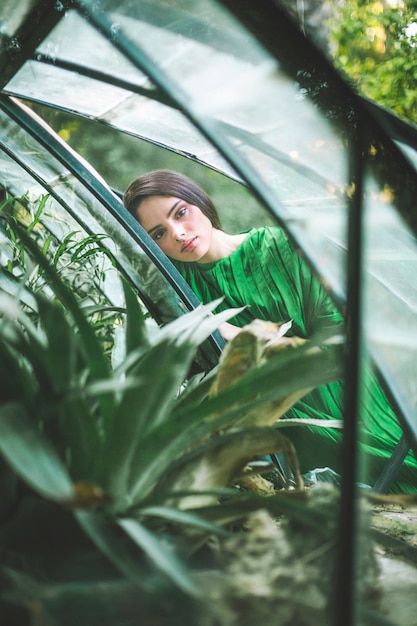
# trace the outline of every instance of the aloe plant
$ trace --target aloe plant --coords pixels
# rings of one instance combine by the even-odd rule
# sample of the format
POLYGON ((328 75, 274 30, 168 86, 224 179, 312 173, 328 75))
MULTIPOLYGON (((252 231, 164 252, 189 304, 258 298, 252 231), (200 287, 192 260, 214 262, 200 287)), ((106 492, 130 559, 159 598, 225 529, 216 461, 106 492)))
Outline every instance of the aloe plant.
MULTIPOLYGON (((236 309, 211 316, 218 302, 197 308, 149 336, 143 311, 133 290, 124 282, 125 302, 122 331, 124 346, 113 363, 76 296, 60 274, 53 260, 48 260, 46 247, 38 248, 32 230, 14 224, 13 236, 48 285, 47 293, 22 282, 19 289, 21 302, 3 292, 0 299, 0 348, 3 390, 0 408, 0 449, 5 462, 7 495, 2 512, 7 529, 0 527, 0 544, 7 540, 16 510, 22 511, 28 498, 39 512, 43 505, 61 520, 63 516, 77 537, 81 527, 89 550, 90 577, 98 577, 96 562, 104 557, 112 575, 147 590, 153 579, 149 562, 190 596, 199 593, 184 560, 159 537, 163 527, 190 530, 192 543, 215 533, 223 534, 229 522, 260 506, 302 517, 302 506, 288 498, 243 497, 229 487, 247 461, 255 455, 282 449, 286 444, 278 431, 270 426, 272 408, 274 422, 289 404, 281 399, 290 396, 290 404, 308 388, 340 377, 340 349, 335 345, 324 352, 316 346, 302 345, 275 355, 214 395, 210 393, 216 371, 201 380, 186 381, 197 347, 224 321, 236 315, 236 309), (250 419, 269 403, 267 427, 250 419)), ((10 566, 2 571, 8 582, 9 597, 19 596, 28 581, 10 566)), ((323 517, 309 514, 311 522, 319 528, 323 517)), ((72 563, 72 554, 64 552, 63 562, 72 563)))

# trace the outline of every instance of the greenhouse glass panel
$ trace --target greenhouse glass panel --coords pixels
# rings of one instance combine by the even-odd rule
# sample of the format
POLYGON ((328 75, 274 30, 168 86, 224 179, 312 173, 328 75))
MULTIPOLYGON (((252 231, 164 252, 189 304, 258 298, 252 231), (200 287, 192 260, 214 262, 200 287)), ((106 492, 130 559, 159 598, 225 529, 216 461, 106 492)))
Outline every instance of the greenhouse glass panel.
MULTIPOLYGON (((292 236, 341 302, 345 299, 344 272, 344 252, 347 248, 346 225, 351 174, 349 170, 350 150, 346 141, 352 103, 344 101, 344 95, 309 76, 304 66, 275 56, 217 2, 188 3, 82 2, 76 11, 68 11, 54 29, 51 17, 51 33, 37 45, 32 56, 6 85, 5 92, 77 112, 167 147, 223 170, 237 178, 245 178, 292 236), (78 44, 74 45, 74 31, 78 44)), ((377 244, 384 238, 375 237, 377 244)))
MULTIPOLYGON (((138 41, 140 53, 152 76, 158 78, 167 91, 176 94, 179 102, 186 102, 191 118, 201 120, 202 130, 216 137, 219 148, 231 156, 241 155, 253 178, 265 192, 274 212, 304 249, 338 297, 344 298, 344 251, 347 247, 346 224, 348 207, 347 194, 350 184, 349 160, 351 156, 346 143, 346 133, 350 104, 331 93, 333 111, 329 111, 317 100, 310 97, 315 85, 303 85, 303 68, 299 69, 300 81, 290 74, 232 17, 216 3, 184 3, 179 10, 176 3, 165 3, 163 12, 158 5, 145 11, 129 2, 115 4, 110 2, 101 5, 100 10, 108 10, 107 21, 115 34, 124 33, 131 44, 138 41), (225 40, 237 43, 232 54, 225 40), (220 25, 228 37, 219 40, 220 25), (245 42, 243 54, 240 43, 245 42)), ((98 21, 106 21, 96 13, 98 21)), ((169 116, 161 116, 170 124, 169 116)), ((96 9, 91 5, 93 16, 96 9)))
POLYGON ((52 63, 57 62, 64 62, 78 65, 83 68, 100 72, 107 76, 116 78, 120 81, 125 81, 138 86, 145 86, 152 88, 146 75, 142 73, 119 52, 106 37, 102 35, 74 10, 67 10, 63 18, 37 48, 35 56, 35 60, 52 63), (76 32, 77 45, 74 45, 74 36, 76 32))
POLYGON ((8 85, 6 91, 19 95, 23 95, 28 99, 34 99, 46 102, 53 106, 64 106, 69 110, 76 110, 87 116, 100 116, 121 102, 126 98, 126 92, 119 88, 92 79, 77 75, 66 70, 56 68, 52 65, 43 65, 29 60, 8 85))
MULTIPOLYGON (((301 223, 301 229, 314 231, 314 224, 320 222, 315 236, 318 250, 323 243, 325 232, 320 235, 322 222, 312 209, 312 202, 321 213, 330 205, 332 218, 322 223, 331 221, 334 232, 340 238, 345 229, 345 212, 333 210, 347 185, 346 151, 342 141, 308 97, 307 91, 284 72, 276 61, 229 15, 217 3, 183 3, 179 9, 177 3, 164 3, 164 11, 157 5, 143 12, 143 7, 130 2, 114 4, 110 2, 107 6, 114 30, 126 32, 129 41, 138 43, 147 56, 177 88, 194 117, 205 120, 213 133, 218 137, 229 140, 232 151, 242 152, 261 179, 276 193, 277 201, 289 202, 289 209, 285 213, 286 223, 294 218, 301 223), (301 214, 299 200, 308 202, 308 210, 301 214), (290 210, 294 204, 299 207, 295 217, 290 210)), ((189 153, 199 155, 194 144, 189 147, 189 153)), ((161 110, 159 119, 171 121, 161 110)), ((213 162, 204 152, 200 155, 208 162, 213 162)), ((184 134, 178 145, 188 140, 188 135, 184 134)), ((149 112, 153 105, 149 103, 146 113, 149 120, 149 112)))
MULTIPOLYGON (((89 233, 107 235, 102 246, 107 247, 130 278, 138 287, 155 316, 162 322, 166 322, 173 319, 186 310, 184 303, 176 294, 148 256, 142 251, 140 241, 134 240, 111 213, 103 210, 103 205, 85 186, 85 182, 89 175, 94 180, 96 185, 103 188, 103 193, 107 193, 118 207, 121 202, 110 191, 103 181, 98 178, 87 164, 76 158, 79 167, 78 178, 73 174, 31 135, 24 131, 9 118, 4 116, 4 133, 1 140, 4 150, 13 155, 13 160, 7 155, 3 156, 5 167, 1 173, 3 186, 18 196, 28 196, 33 203, 46 193, 50 194, 57 202, 49 217, 65 229, 60 235, 61 239, 69 232, 74 219, 89 233)), ((60 159, 74 158, 74 154, 69 155, 68 151, 63 142, 49 134, 46 138, 46 142, 51 148, 53 139, 63 151, 60 159)), ((112 300, 120 298, 120 286, 118 295, 113 293, 112 300)), ((175 276, 175 268, 171 272, 175 276)), ((133 220, 133 229, 136 224, 133 220)))
POLYGON ((24 0, 18 3, 13 0, 5 0, 2 2, 1 24, 1 29, 0 31, 2 36, 6 35, 9 37, 13 37, 16 32, 25 20, 32 9, 38 4, 37 0, 24 0))
MULTIPOLYGON (((345 300, 345 253, 352 253, 352 243, 347 243, 347 219, 352 176, 350 165, 354 149, 349 134, 349 126, 355 118, 353 102, 337 82, 333 87, 320 75, 311 75, 309 65, 301 55, 292 59, 271 53, 271 39, 265 38, 265 46, 234 16, 215 1, 175 3, 86 2, 75 3, 76 10, 65 12, 55 28, 56 14, 45 27, 46 40, 40 39, 32 54, 5 87, 5 92, 90 117, 209 165, 247 183, 286 229, 342 306, 345 300)), ((245 12, 232 8, 238 18, 245 12)), ((406 149, 413 152, 413 139, 406 149)), ((404 202, 397 206, 403 212, 404 202)))
POLYGON ((417 344, 415 339, 417 335, 416 311, 417 307, 417 241, 399 216, 395 205, 396 201, 389 188, 381 188, 377 183, 374 176, 368 172, 365 191, 366 202, 365 208, 364 293, 364 317, 365 341, 388 380, 395 379, 395 392, 401 406, 406 409, 410 429, 414 438, 417 434, 417 344))
MULTIPOLYGON (((316 350, 325 368, 294 364, 289 387, 299 385, 301 376, 327 375, 338 386, 344 371, 347 393, 333 396, 344 399, 343 445, 337 444, 339 431, 331 431, 343 476, 330 472, 333 483, 341 479, 340 511, 325 543, 312 550, 313 560, 331 552, 331 567, 326 569, 323 597, 332 589, 334 626, 353 626, 363 621, 354 614, 364 597, 354 595, 355 581, 364 582, 358 538, 368 546, 368 528, 357 523, 357 494, 387 490, 417 449, 417 307, 416 130, 354 93, 317 49, 294 26, 276 0, 162 0, 74 0, 52 3, 47 0, 16 3, 7 0, 1 10, 0 180, 4 198, 18 199, 26 225, 45 201, 39 222, 45 250, 51 233, 60 244, 72 238, 97 237, 108 255, 97 282, 112 308, 128 309, 122 277, 134 287, 133 304, 139 299, 153 318, 152 330, 175 319, 183 330, 183 314, 199 304, 198 298, 157 244, 122 205, 123 182, 110 183, 103 171, 125 168, 136 175, 171 162, 174 155, 179 170, 191 176, 191 164, 202 168, 200 183, 226 178, 262 206, 253 225, 281 225, 295 247, 291 277, 300 276, 294 311, 302 311, 304 287, 314 305, 317 292, 333 296, 323 318, 347 322, 328 345, 305 343, 305 353, 316 350), (366 398, 368 373, 393 404, 392 423, 400 446, 374 447, 375 470, 361 473, 364 447, 358 445, 357 423, 364 399, 375 423, 380 414, 372 393, 366 398), (91 145, 110 152, 91 166, 84 158, 91 145), (73 150, 41 120, 42 116, 60 128, 61 136, 75 141, 73 150), (146 143, 159 151, 155 159, 147 161, 146 143), (135 142, 133 150, 124 146, 126 138, 135 142), (318 284, 311 280, 310 269, 320 278, 318 284)), ((195 509, 189 509, 188 470, 173 495, 169 490, 181 473, 184 451, 188 460, 219 445, 225 464, 231 461, 224 440, 236 439, 240 455, 258 433, 234 431, 242 397, 251 391, 249 414, 257 418, 264 388, 268 403, 282 382, 269 362, 250 362, 249 385, 224 390, 231 403, 222 407, 212 383, 224 341, 216 330, 196 356, 198 380, 186 389, 195 368, 186 367, 178 389, 177 370, 186 346, 182 336, 143 360, 143 345, 133 356, 134 367, 145 364, 138 379, 121 376, 104 393, 100 377, 74 395, 99 394, 88 429, 99 415, 94 451, 84 460, 76 447, 62 455, 72 468, 94 468, 87 483, 76 483, 71 498, 62 501, 109 559, 137 582, 143 576, 132 555, 147 549, 188 593, 189 581, 171 557, 175 550, 162 554, 145 526, 171 507, 169 525, 195 523, 195 509), (162 479, 160 493, 152 486, 153 474, 162 479), (223 420, 231 417, 232 428, 224 437, 223 420), (164 411, 175 396, 176 405, 168 419, 164 411), (136 542, 131 553, 124 549, 133 538, 136 542), (185 493, 185 506, 174 509, 185 493), (166 358, 171 370, 159 367, 166 358), (191 436, 202 432, 197 445, 191 436)), ((250 203, 229 204, 221 208, 240 237, 252 226, 250 203)), ((1 289, 35 309, 35 295, 20 289, 6 270, 1 277, 1 289)), ((301 484, 287 471, 284 451, 291 450, 281 439, 273 458, 283 484, 301 484)), ((220 503, 233 506, 230 491, 213 492, 207 522, 217 515, 220 503)), ((84 426, 75 409, 62 419, 71 434, 84 426)), ((0 234, 3 267, 13 264, 2 223, 0 234)), ((328 517, 311 517, 316 532, 327 531, 328 517)), ((60 403, 42 417, 38 435, 49 428, 48 420, 60 403)), ((291 563, 307 568, 312 556, 291 558, 291 563)), ((252 270, 246 258, 237 288, 252 270)), ((192 532, 212 532, 214 526, 198 523, 192 532)), ((268 437, 278 435, 281 425, 275 417, 268 437)), ((379 616, 364 612, 364 623, 378 623, 379 616)), ((275 515, 282 516, 269 494, 265 500, 275 515)), ((309 466, 303 480, 313 480, 317 469, 309 466)), ((284 432, 299 431, 300 424, 288 422, 284 432)), ((92 266, 87 263, 79 271, 80 282, 92 266)), ((241 523, 242 512, 222 523, 241 523)), ((327 458, 310 445, 311 458, 327 458)), ((256 453, 269 453, 269 438, 256 453)), ((269 264, 264 262, 259 277, 268 276, 269 264)), ((245 363, 246 353, 238 353, 234 363, 245 363)), ((136 318, 131 340, 140 336, 136 318)), ((290 263, 282 262, 279 270, 289 273, 290 263)), ((250 260, 258 260, 259 245, 250 260)), ((310 423, 318 432, 324 424, 310 423)), ((201 475, 209 474, 203 461, 201 475)))

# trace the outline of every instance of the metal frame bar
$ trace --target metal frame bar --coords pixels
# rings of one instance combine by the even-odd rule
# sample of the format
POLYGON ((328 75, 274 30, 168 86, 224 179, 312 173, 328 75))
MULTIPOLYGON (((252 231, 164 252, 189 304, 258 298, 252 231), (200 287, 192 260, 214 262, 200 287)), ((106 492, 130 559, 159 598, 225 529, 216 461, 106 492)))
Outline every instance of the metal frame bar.
POLYGON ((350 418, 344 420, 342 456, 341 499, 340 505, 339 526, 338 559, 336 565, 336 583, 333 610, 333 618, 335 626, 349 626, 356 623, 356 540, 358 525, 357 501, 356 497, 358 477, 358 423, 360 400, 361 373, 362 316, 363 228, 363 146, 367 144, 361 122, 357 119, 357 127, 352 138, 350 154, 350 179, 354 192, 350 200, 348 223, 347 307, 346 312, 346 349, 344 407, 344 414, 350 418))
POLYGON ((177 104, 165 93, 157 87, 143 87, 134 82, 119 78, 105 72, 57 57, 53 58, 46 54, 38 52, 32 56, 30 60, 72 72, 120 88, 156 101, 173 108, 178 109, 177 104))
MULTIPOLYGON (((351 116, 354 111, 359 112, 364 123, 394 154, 404 174, 416 179, 415 167, 395 143, 394 139, 400 139, 417 149, 417 130, 411 123, 406 126, 411 130, 407 136, 405 125, 393 120, 387 112, 357 94, 342 78, 331 63, 311 41, 303 35, 284 9, 274 0, 259 0, 255 3, 250 0, 216 0, 225 6, 264 46, 286 72, 301 84, 303 84, 304 76, 299 74, 299 64, 296 59, 302 56, 305 77, 315 76, 317 82, 322 81, 326 86, 326 90, 313 94, 315 104, 327 115, 329 111, 333 122, 337 123, 336 114, 337 110, 342 108, 345 112, 345 117, 340 120, 347 129, 351 126, 351 116)), ((399 206, 399 211, 406 222, 410 223, 409 215, 399 206)), ((409 225, 417 237, 417 221, 409 225)))
POLYGON ((385 466, 372 489, 378 493, 386 493, 388 489, 402 465, 407 454, 410 449, 410 445, 404 433, 400 439, 390 459, 385 466))
MULTIPOLYGON (((31 60, 76 73, 83 76, 104 82, 158 102, 181 112, 180 106, 159 88, 147 88, 100 71, 79 64, 48 56, 37 52, 31 60)), ((256 135, 229 123, 219 122, 219 129, 227 134, 241 141, 299 173, 308 179, 324 188, 333 183, 305 165, 300 164, 292 160, 285 154, 273 146, 265 142, 256 135)), ((172 149, 176 154, 181 154, 210 168, 215 169, 209 164, 200 160, 195 156, 178 150, 172 149)), ((117 128, 103 119, 93 119, 99 124, 111 127, 117 128)), ((42 101, 37 98, 31 98, 31 100, 50 107, 46 101, 42 101)), ((143 136, 143 140, 152 142, 152 140, 143 136)), ((74 114, 83 117, 88 117, 76 112, 74 114)), ((12 95, 6 88, 5 93, 12 95)), ((222 172, 225 176, 231 176, 227 173, 222 172)), ((60 108, 65 112, 69 109, 60 108)))
MULTIPOLYGON (((54 198, 77 223, 82 227, 84 231, 90 235, 96 234, 80 217, 73 208, 66 203, 56 192, 54 188, 52 187, 27 164, 0 139, 0 148, 6 154, 26 172, 39 184, 47 191, 50 196, 54 198)), ((119 270, 137 290, 143 300, 145 305, 154 317, 158 318, 157 312, 154 308, 153 303, 149 301, 147 294, 143 290, 141 283, 125 264, 116 257, 115 262, 119 270)), ((101 243, 102 247, 111 252, 105 242, 101 243)), ((50 229, 43 225, 50 233, 50 229)))
POLYGON ((413 148, 417 151, 417 126, 414 124, 398 117, 389 111, 383 108, 376 103, 369 100, 363 97, 359 97, 364 107, 369 111, 373 118, 377 120, 387 135, 394 139, 402 142, 413 148))
MULTIPOLYGON (((0 56, 0 61, 4 61, 0 66, 0 92, 21 67, 22 67, 26 60, 30 58, 39 44, 50 32, 62 17, 65 8, 61 2, 52 2, 49 0, 38 0, 36 4, 28 14, 21 27, 14 33, 12 39, 18 44, 6 47, 0 56)), ((71 0, 65 4, 70 5, 71 0)))
MULTIPOLYGON (((338 626, 349 626, 355 622, 355 538, 357 523, 357 512, 355 506, 357 467, 357 423, 360 389, 361 314, 362 224, 363 147, 367 145, 362 128, 367 124, 388 143, 406 170, 415 175, 413 169, 382 126, 354 94, 349 91, 331 67, 314 50, 305 39, 301 40, 295 28, 282 10, 271 0, 260 0, 255 4, 249 0, 243 0, 239 3, 225 0, 221 2, 258 37, 261 32, 263 41, 275 57, 291 63, 291 55, 283 56, 282 47, 288 40, 288 32, 281 38, 278 31, 283 28, 291 33, 303 50, 312 56, 309 64, 318 64, 316 68, 329 74, 347 98, 347 106, 356 107, 362 113, 357 136, 351 146, 352 176, 356 189, 350 209, 349 230, 348 294, 347 325, 348 334, 346 368, 346 392, 345 411, 349 416, 344 429, 342 492, 340 526, 340 548, 334 610, 334 623, 338 626)), ((75 4, 81 13, 140 69, 150 76, 162 93, 172 97, 171 105, 176 107, 190 119, 229 162, 250 186, 261 201, 282 223, 285 219, 285 208, 277 204, 276 199, 263 189, 248 163, 234 151, 227 139, 219 137, 211 120, 202 119, 188 107, 186 95, 148 58, 120 34, 111 31, 111 25, 105 14, 78 0, 75 4)), ((147 241, 133 217, 124 215, 110 192, 81 165, 79 161, 58 142, 51 139, 44 129, 34 126, 33 122, 16 113, 16 106, 2 96, 0 100, 2 108, 51 152, 97 197, 141 246, 181 296, 187 298, 180 285, 182 279, 173 266, 164 259, 156 245, 147 241)), ((3 73, 4 85, 33 51, 45 32, 49 32, 58 17, 43 2, 42 6, 47 23, 39 19, 33 22, 26 37, 29 19, 18 35, 25 41, 20 57, 11 60, 8 72, 3 73)), ((189 293, 188 305, 194 300, 189 293)), ((402 438, 399 449, 406 444, 402 438)))
MULTIPOLYGON (((145 252, 176 292, 187 309, 191 310, 200 304, 194 293, 172 263, 161 251, 152 239, 107 187, 84 165, 74 152, 69 150, 65 143, 49 132, 46 126, 40 125, 33 116, 25 112, 23 108, 10 98, 0 94, 0 107, 22 128, 32 136, 42 145, 80 181, 101 203, 106 210, 113 216, 145 252)), ((219 332, 215 331, 208 341, 218 358, 225 343, 219 332)), ((207 355, 208 361, 212 361, 211 357, 207 355)))
MULTIPOLYGON (((351 127, 351 117, 354 111, 359 115, 364 128, 368 128, 390 146, 402 167, 404 175, 408 174, 415 178, 415 173, 409 162, 391 139, 363 105, 361 100, 340 77, 334 68, 325 58, 308 40, 304 38, 283 10, 271 0, 260 0, 255 4, 249 0, 241 0, 238 4, 231 0, 218 0, 230 10, 256 38, 260 40, 290 75, 297 76, 298 65, 290 53, 296 49, 303 54, 303 61, 307 74, 316 72, 316 79, 321 79, 327 86, 331 82, 333 87, 331 91, 326 90, 323 104, 318 96, 314 99, 325 114, 329 106, 333 112, 339 111, 341 115, 340 121, 345 129, 351 127)), ((235 150, 228 138, 221 134, 214 120, 201 116, 198 111, 194 111, 187 94, 142 50, 128 38, 121 27, 115 33, 107 14, 95 4, 86 0, 74 0, 74 7, 101 33, 140 70, 149 77, 156 86, 171 97, 177 107, 219 151, 248 185, 262 204, 272 213, 288 235, 303 252, 314 273, 319 274, 319 269, 317 264, 304 249, 297 236, 286 221, 287 213, 286 208, 269 189, 265 189, 257 174, 243 156, 235 150)), ((399 418, 402 428, 409 433, 407 417, 401 402, 397 400, 395 404, 399 409, 399 418)), ((382 372, 381 378, 385 387, 390 387, 382 372)), ((332 292, 335 303, 340 306, 338 295, 332 292)), ((414 448, 417 443, 413 438, 411 442, 414 448)))

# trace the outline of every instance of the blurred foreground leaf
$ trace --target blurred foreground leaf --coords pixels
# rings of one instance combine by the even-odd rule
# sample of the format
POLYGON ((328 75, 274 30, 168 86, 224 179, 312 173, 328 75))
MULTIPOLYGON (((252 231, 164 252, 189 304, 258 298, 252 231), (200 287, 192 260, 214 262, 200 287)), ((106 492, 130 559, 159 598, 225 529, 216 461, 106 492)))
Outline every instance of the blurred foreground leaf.
POLYGON ((0 407, 0 449, 3 455, 19 476, 29 484, 36 491, 42 495, 53 500, 62 501, 70 499, 73 495, 72 481, 64 465, 54 450, 28 420, 22 407, 13 402, 0 407))

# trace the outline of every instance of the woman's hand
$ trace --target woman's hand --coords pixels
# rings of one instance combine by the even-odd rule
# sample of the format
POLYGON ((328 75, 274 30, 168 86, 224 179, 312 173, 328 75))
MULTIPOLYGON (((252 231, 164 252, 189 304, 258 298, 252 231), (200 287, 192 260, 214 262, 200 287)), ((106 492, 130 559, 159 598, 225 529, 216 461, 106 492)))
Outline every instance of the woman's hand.
POLYGON ((231 340, 240 333, 242 329, 228 322, 221 323, 218 329, 220 333, 226 341, 230 341, 231 340))

